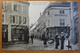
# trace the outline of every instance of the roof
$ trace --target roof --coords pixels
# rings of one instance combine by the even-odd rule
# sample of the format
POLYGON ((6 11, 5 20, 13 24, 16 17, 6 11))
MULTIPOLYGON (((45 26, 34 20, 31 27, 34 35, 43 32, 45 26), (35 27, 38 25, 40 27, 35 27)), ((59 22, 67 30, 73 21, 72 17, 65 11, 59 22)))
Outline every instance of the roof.
POLYGON ((27 4, 31 4, 27 1, 17 1, 20 2, 27 4))
POLYGON ((46 10, 50 9, 48 8, 57 7, 70 7, 70 3, 72 2, 68 1, 55 1, 53 2, 49 2, 51 3, 47 6, 43 12, 44 15, 46 11, 46 10))
POLYGON ((48 7, 70 7, 70 2, 68 1, 58 1, 54 2, 51 2, 48 7))

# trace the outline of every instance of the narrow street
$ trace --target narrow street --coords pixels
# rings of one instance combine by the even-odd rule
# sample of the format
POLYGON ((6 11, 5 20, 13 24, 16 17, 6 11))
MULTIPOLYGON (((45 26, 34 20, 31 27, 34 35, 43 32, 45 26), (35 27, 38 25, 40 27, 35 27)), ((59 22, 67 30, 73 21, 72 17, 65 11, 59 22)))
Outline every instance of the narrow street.
POLYGON ((51 51, 60 50, 79 50, 79 26, 78 22, 79 24, 78 7, 78 2, 76 1, 54 1, 56 2, 52 1, 9 1, 11 2, 7 1, 3 1, 5 2, 2 2, 2 50, 53 50, 51 51))
MULTIPOLYGON (((27 44, 19 43, 21 42, 16 42, 12 45, 8 45, 8 46, 3 48, 3 50, 60 50, 60 46, 59 44, 59 49, 55 49, 55 42, 52 44, 48 44, 48 47, 44 47, 43 42, 42 40, 34 39, 34 43, 32 44, 31 42, 27 44)), ((71 50, 75 50, 78 46, 75 45, 73 49, 71 50)), ((64 45, 64 50, 68 50, 67 49, 64 45)))
POLYGON ((5 50, 53 50, 53 46, 55 45, 52 44, 47 47, 44 47, 43 42, 43 41, 36 39, 34 39, 33 45, 31 42, 27 44, 24 44, 17 42, 16 43, 12 45, 8 45, 8 47, 2 49, 5 50), (19 43, 19 44, 18 45, 18 43, 19 43))

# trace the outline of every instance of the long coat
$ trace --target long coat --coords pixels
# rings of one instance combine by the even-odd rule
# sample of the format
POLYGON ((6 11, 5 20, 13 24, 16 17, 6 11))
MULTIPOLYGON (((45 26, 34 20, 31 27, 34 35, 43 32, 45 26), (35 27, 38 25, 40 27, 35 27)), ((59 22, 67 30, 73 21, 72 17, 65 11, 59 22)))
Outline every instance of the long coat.
POLYGON ((57 34, 55 37, 56 46, 59 46, 59 39, 57 34))

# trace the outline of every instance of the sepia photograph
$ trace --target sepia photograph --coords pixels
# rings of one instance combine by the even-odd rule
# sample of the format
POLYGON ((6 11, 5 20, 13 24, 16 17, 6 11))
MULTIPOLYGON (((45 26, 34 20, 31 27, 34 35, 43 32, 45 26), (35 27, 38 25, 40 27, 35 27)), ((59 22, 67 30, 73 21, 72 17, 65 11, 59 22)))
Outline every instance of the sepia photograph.
POLYGON ((78 11, 78 2, 76 1, 2 1, 2 50, 53 50, 51 51, 60 50, 58 51, 63 50, 79 50, 79 19, 78 14, 79 16, 78 11))

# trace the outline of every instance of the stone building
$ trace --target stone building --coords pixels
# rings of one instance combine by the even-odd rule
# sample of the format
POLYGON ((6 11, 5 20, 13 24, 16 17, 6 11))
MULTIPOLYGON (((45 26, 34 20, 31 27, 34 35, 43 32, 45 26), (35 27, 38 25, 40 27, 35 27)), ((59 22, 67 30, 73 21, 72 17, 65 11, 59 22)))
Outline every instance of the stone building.
POLYGON ((64 2, 60 1, 56 1, 58 2, 52 2, 46 7, 44 11, 41 15, 38 20, 38 25, 37 23, 36 28, 37 34, 36 35, 41 38, 43 37, 41 36, 45 36, 44 35, 49 38, 54 38, 55 35, 58 34, 60 35, 61 32, 67 33, 69 36, 70 32, 71 20, 71 12, 70 14, 71 10, 70 2, 66 2, 62 1, 64 2))
POLYGON ((78 13, 78 2, 74 1, 56 1, 54 2, 55 1, 51 2, 50 3, 44 10, 43 13, 40 13, 40 16, 38 20, 36 25, 35 25, 34 29, 31 30, 31 31, 34 35, 36 37, 41 39, 44 35, 49 38, 53 38, 53 40, 56 34, 60 35, 61 32, 64 32, 67 36, 68 34, 67 38, 69 38, 70 42, 74 44, 77 44, 79 39, 78 37, 79 35, 79 27, 78 22, 79 24, 78 13))
POLYGON ((21 40, 26 40, 27 37, 29 32, 28 27, 29 29, 29 16, 28 12, 29 2, 27 1, 3 1, 2 4, 2 42, 8 42, 16 40, 18 40, 23 41, 21 40), (25 34, 26 34, 26 35, 25 36, 25 34))

